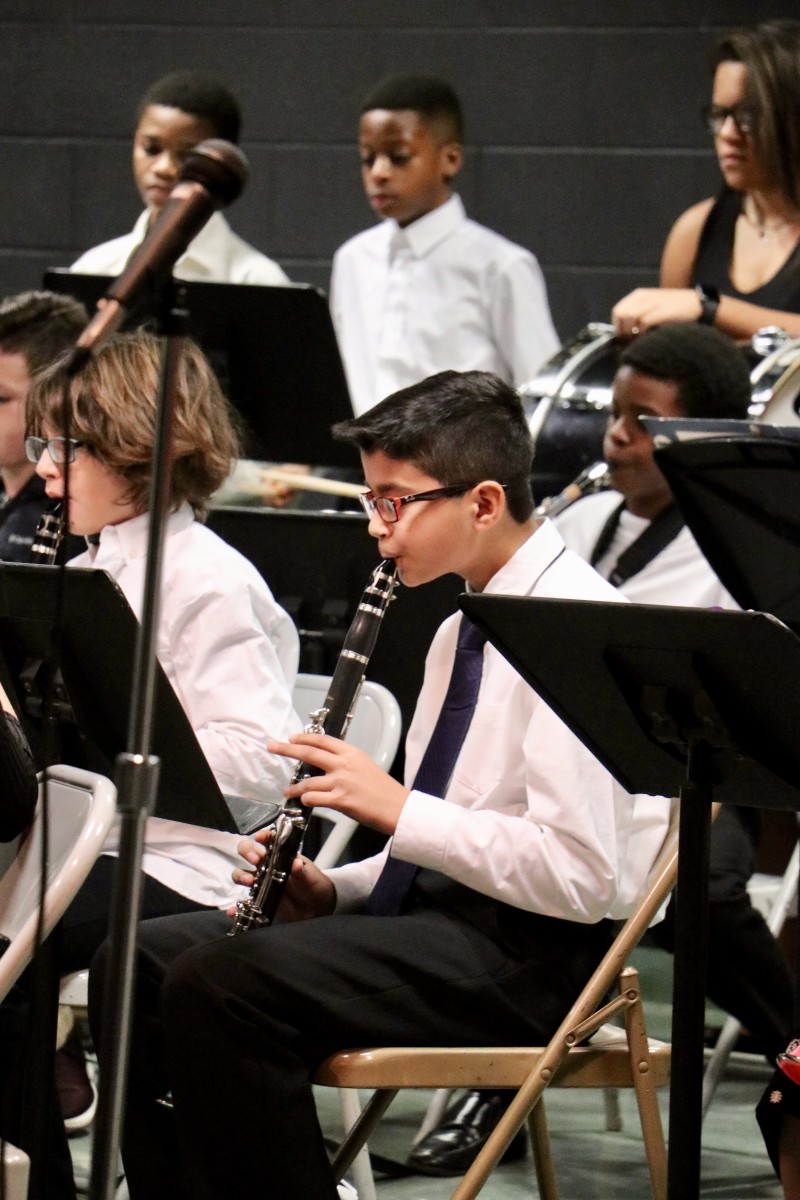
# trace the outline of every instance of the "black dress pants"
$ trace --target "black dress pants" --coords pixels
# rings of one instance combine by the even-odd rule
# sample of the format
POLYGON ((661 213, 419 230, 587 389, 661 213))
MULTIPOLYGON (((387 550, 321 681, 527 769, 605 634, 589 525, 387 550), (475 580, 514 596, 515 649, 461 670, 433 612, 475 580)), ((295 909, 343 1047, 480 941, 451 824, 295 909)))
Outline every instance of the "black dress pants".
MULTIPOLYGON (((786 1047, 793 1018, 794 992, 792 976, 780 946, 759 911, 754 908, 747 892, 747 883, 755 869, 758 834, 758 810, 723 805, 711 831, 709 883, 709 925, 706 993, 717 1006, 736 1017, 757 1041, 771 1060, 786 1047)), ((664 921, 652 928, 651 937, 666 950, 674 951, 674 904, 671 900, 664 921)))
MULTIPOLYGON (((316 1114, 310 1078, 320 1061, 339 1049, 370 1045, 449 1045, 541 1043, 549 1038, 610 943, 610 923, 587 926, 519 912, 454 885, 446 885, 434 908, 421 892, 412 911, 397 917, 337 915, 226 936, 232 921, 222 914, 166 918, 142 924, 123 1158, 132 1200, 224 1200, 256 1191, 267 1200, 334 1200, 337 1195, 316 1114), (174 1110, 153 1102, 172 1091, 174 1110)), ((101 1051, 115 1036, 113 1015, 100 1010, 104 954, 101 950, 90 975, 90 1021, 101 1051)))

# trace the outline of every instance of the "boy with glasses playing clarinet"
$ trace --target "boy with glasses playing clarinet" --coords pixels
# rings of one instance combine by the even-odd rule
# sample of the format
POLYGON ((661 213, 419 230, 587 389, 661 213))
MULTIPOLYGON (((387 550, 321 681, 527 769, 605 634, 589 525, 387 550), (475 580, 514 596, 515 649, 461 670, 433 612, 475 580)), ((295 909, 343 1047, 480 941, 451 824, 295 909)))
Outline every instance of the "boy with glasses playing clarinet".
MULTIPOLYGON (((208 1200, 248 1193, 254 1178, 271 1196, 334 1200, 337 1193, 315 1109, 311 1079, 320 1061, 349 1045, 545 1043, 609 945, 612 920, 628 913, 662 840, 669 815, 666 800, 629 796, 467 620, 456 613, 436 633, 407 746, 407 783, 394 781, 354 746, 322 734, 301 733, 269 747, 274 753, 310 764, 322 772, 286 789, 309 806, 332 806, 392 839, 380 855, 324 873, 298 855, 275 923, 230 937, 231 918, 204 913, 144 923, 139 930, 140 953, 123 1155, 132 1200, 183 1197, 208 1200), (174 1100, 172 1113, 155 1102, 169 1091, 174 1100)), ((511 388, 487 372, 444 372, 402 391, 335 431, 359 448, 368 491, 363 500, 381 556, 394 561, 403 585, 415 587, 452 570, 473 590, 614 601, 616 592, 567 549, 551 524, 535 520, 530 486, 531 442, 519 399, 511 388)), ((114 1014, 102 1011, 104 952, 90 972, 91 1020, 100 1044, 114 1037, 114 1014)), ((246 840, 237 881, 249 886, 264 846, 246 840)))

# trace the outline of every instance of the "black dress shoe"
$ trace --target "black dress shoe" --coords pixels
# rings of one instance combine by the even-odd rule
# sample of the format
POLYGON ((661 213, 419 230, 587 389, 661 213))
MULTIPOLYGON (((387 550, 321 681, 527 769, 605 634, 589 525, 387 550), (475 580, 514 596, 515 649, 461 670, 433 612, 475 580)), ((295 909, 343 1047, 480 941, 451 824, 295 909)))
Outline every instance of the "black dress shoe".
MULTIPOLYGON (((445 1112, 440 1123, 414 1148, 407 1161, 409 1167, 419 1173, 432 1176, 449 1176, 463 1174, 470 1166, 494 1129, 514 1095, 513 1090, 470 1090, 445 1112)), ((512 1140, 503 1157, 503 1162, 518 1160, 525 1156, 528 1145, 524 1126, 512 1140)))

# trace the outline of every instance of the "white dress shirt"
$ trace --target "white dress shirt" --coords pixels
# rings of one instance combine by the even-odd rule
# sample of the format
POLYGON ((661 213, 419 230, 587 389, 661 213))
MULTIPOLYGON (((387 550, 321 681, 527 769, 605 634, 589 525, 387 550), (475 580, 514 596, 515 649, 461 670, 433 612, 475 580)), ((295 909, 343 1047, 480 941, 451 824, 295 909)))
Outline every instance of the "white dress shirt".
MULTIPOLYGON (((340 910, 359 907, 374 885, 390 849, 395 857, 435 870, 486 895, 527 911, 583 923, 629 914, 662 842, 668 822, 669 803, 661 797, 629 796, 498 651, 487 642, 478 703, 444 799, 412 790, 403 808, 393 840, 381 855, 332 870, 340 910)), ((490 593, 620 601, 619 593, 567 549, 552 524, 546 521, 493 577, 485 590, 490 593)), ((456 614, 440 626, 428 654, 424 682, 406 744, 406 779, 411 785, 440 710, 450 677, 460 617, 456 614)))
MULTIPOLYGON (((157 633, 157 656, 184 709, 222 791, 251 799, 279 799, 291 773, 291 763, 266 752, 269 740, 284 740, 303 726, 291 706, 300 645, 295 627, 250 562, 195 519, 186 503, 168 518, 163 548, 161 612, 157 633)), ((241 888, 232 883, 231 870, 241 862, 236 850, 240 836, 154 817, 147 820, 143 871, 198 903, 221 907, 241 898, 241 888)), ((69 568, 104 569, 115 579, 138 618, 142 613, 148 522, 147 514, 102 530, 99 543, 69 562, 69 568)), ((119 840, 115 825, 102 852, 115 852, 119 840)))
MULTIPOLYGON (((739 607, 720 581, 703 555, 688 527, 684 525, 676 537, 639 571, 623 583, 620 590, 628 599, 636 603, 734 609, 739 607)), ((556 518, 556 525, 568 548, 588 562, 606 521, 623 500, 614 489, 581 499, 556 518)), ((648 519, 638 517, 624 509, 621 514, 615 535, 606 553, 596 564, 596 570, 605 578, 610 574, 620 556, 651 523, 648 519)))
MULTIPOLYGON (((173 272, 176 278, 188 281, 267 285, 282 285, 290 281, 279 265, 258 251, 233 232, 224 217, 215 211, 176 263, 173 272)), ((133 253, 142 243, 146 235, 150 213, 145 209, 130 233, 98 245, 84 252, 72 265, 70 270, 77 273, 117 276, 123 271, 133 253)))
POLYGON ((466 217, 461 199, 455 194, 446 203, 401 229, 393 219, 361 233, 342 245, 334 255, 331 288, 331 310, 355 412, 358 416, 390 393, 444 369, 492 371, 515 387, 529 380, 560 345, 549 310, 544 279, 536 258, 528 251, 466 217))

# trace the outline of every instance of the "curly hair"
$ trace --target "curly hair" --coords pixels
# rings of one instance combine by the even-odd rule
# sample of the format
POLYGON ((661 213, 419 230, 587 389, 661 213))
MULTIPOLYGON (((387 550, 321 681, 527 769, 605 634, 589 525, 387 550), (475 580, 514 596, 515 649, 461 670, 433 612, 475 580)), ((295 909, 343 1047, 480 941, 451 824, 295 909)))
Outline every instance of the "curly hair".
MULTIPOLYGON (((141 330, 111 339, 94 354, 80 375, 70 382, 70 436, 77 437, 102 464, 126 481, 128 488, 125 499, 142 512, 147 510, 155 435, 161 359, 160 343, 153 335, 141 330)), ((200 520, 206 515, 210 496, 223 484, 239 451, 239 440, 231 410, 207 359, 196 345, 187 339, 183 344, 175 372, 174 414, 172 423, 173 455, 170 498, 173 509, 186 500, 200 520)), ((27 424, 30 435, 63 433, 63 392, 66 378, 62 359, 34 380, 28 399, 27 424)))
POLYGON ((140 101, 136 115, 136 126, 140 122, 146 108, 152 105, 159 105, 177 109, 207 121, 213 128, 217 137, 225 139, 235 144, 239 142, 242 120, 241 107, 232 92, 218 79, 197 71, 179 70, 168 74, 151 84, 140 101))
POLYGON ((633 340, 620 355, 619 366, 627 366, 652 378, 677 384, 680 403, 687 417, 746 419, 751 398, 751 385, 745 356, 731 338, 712 327, 695 323, 679 323, 654 329, 633 340))
POLYGON ((361 114, 378 109, 393 110, 409 110, 415 112, 425 124, 439 124, 445 140, 461 143, 463 139, 464 123, 462 107, 456 92, 448 82, 438 77, 412 74, 394 74, 384 78, 365 95, 361 104, 361 114))

